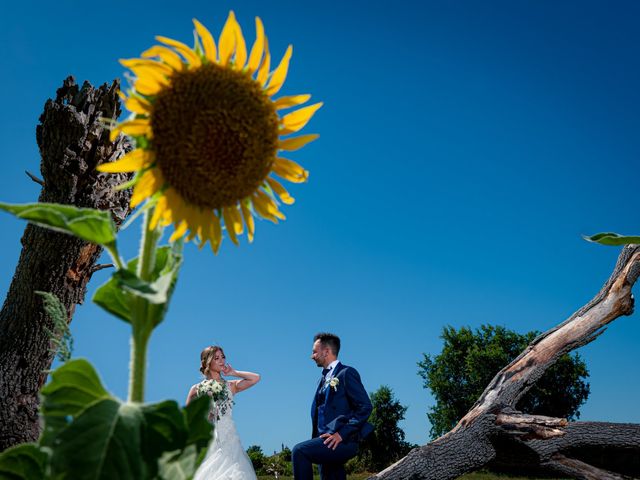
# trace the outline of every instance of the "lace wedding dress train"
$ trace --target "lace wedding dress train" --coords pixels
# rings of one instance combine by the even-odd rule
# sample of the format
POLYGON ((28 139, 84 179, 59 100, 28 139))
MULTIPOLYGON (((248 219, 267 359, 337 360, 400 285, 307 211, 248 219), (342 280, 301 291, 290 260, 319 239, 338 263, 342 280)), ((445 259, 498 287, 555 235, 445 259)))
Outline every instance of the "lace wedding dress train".
POLYGON ((216 408, 213 404, 211 415, 214 425, 214 434, 205 457, 192 480, 257 480, 251 461, 243 448, 232 417, 232 393, 228 391, 228 400, 224 408, 216 412, 216 408), (216 420, 217 413, 219 413, 219 419, 216 420))

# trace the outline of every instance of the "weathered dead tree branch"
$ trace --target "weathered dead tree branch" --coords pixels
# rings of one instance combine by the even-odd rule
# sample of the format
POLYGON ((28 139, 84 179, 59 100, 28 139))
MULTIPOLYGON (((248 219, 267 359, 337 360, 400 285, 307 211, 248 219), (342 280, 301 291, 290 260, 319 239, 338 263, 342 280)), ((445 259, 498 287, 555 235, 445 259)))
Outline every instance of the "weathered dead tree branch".
MULTIPOLYGON (((102 267, 94 266, 103 249, 70 236, 28 224, 21 240, 23 247, 8 293, 0 314, 0 451, 18 443, 37 440, 39 434, 38 393, 45 380, 53 359, 50 339, 44 328, 53 329, 51 321, 44 312, 41 298, 33 293, 37 290, 52 292, 66 305, 70 322, 76 304, 82 303, 92 274, 102 267)), ((129 213, 130 190, 116 191, 113 187, 127 180, 129 175, 99 174, 95 169, 97 165, 119 158, 130 148, 122 136, 112 143, 103 119, 116 120, 121 112, 118 97, 119 81, 96 89, 86 82, 80 89, 71 76, 57 92, 55 100, 48 100, 36 131, 37 140, 41 155, 42 180, 27 172, 32 180, 42 185, 39 201, 110 210, 118 226, 129 213)))
POLYGON ((471 409, 450 432, 426 445, 413 450, 403 459, 371 478, 382 480, 428 479, 439 480, 453 479, 463 474, 486 466, 503 469, 550 472, 585 480, 614 480, 640 477, 640 425, 591 422, 569 422, 565 419, 528 415, 514 410, 518 401, 559 357, 594 340, 603 333, 607 325, 621 316, 633 313, 634 302, 632 288, 640 274, 640 245, 631 245, 623 249, 611 276, 597 295, 587 304, 562 323, 537 337, 519 356, 496 375, 471 409))

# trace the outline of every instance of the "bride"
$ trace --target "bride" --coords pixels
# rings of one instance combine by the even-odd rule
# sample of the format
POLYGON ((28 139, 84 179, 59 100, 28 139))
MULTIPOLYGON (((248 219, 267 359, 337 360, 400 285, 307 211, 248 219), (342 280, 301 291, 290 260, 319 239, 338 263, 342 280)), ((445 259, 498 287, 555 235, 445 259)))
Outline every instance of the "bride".
POLYGON ((221 346, 208 346, 201 352, 201 365, 200 370, 205 377, 203 381, 191 387, 186 401, 187 405, 198 396, 207 395, 212 397, 209 419, 214 425, 213 437, 205 457, 192 480, 256 480, 257 478, 249 458, 242 446, 232 418, 233 397, 238 393, 247 389, 256 384, 260 378, 259 374, 235 370, 226 362, 226 358, 221 346), (221 375, 239 377, 240 380, 225 381, 221 375))

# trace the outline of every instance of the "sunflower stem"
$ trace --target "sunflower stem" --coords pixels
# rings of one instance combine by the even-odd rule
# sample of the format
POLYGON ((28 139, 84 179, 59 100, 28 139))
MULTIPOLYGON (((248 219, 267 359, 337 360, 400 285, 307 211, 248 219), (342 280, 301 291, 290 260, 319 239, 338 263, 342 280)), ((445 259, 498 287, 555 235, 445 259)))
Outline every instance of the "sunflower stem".
POLYGON ((131 350, 130 377, 128 401, 140 403, 144 401, 146 371, 146 360, 148 343, 151 333, 151 328, 136 328, 134 327, 131 340, 131 350))
MULTIPOLYGON (((146 359, 148 343, 153 329, 153 319, 148 318, 148 302, 144 298, 136 297, 134 301, 132 324, 131 353, 129 391, 128 400, 132 402, 144 402, 144 397, 146 370, 146 359)), ((154 209, 152 208, 144 212, 144 217, 136 275, 143 281, 150 281, 155 263, 156 246, 161 233, 159 229, 150 229, 150 224, 154 209)))
POLYGON ((142 229, 142 233, 139 256, 137 267, 137 274, 140 279, 144 281, 149 281, 151 276, 152 271, 155 266, 156 245, 159 239, 160 233, 158 228, 150 229, 151 218, 155 209, 152 207, 144 212, 144 217, 142 229))

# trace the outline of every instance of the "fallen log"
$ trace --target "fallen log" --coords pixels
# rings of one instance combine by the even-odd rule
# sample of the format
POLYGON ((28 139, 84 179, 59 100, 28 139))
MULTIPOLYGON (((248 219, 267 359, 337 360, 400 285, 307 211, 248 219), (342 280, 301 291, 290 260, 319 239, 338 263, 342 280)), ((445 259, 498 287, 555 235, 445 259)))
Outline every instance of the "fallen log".
POLYGON ((528 415, 515 410, 518 401, 559 357, 593 341, 605 331, 607 325, 621 316, 633 313, 634 302, 632 288, 640 274, 640 244, 623 247, 612 275, 594 298, 565 321, 540 335, 514 360, 496 375, 470 410, 451 431, 426 445, 414 449, 405 457, 381 472, 368 478, 379 480, 447 480, 484 467, 515 471, 544 472, 586 480, 616 480, 640 477, 640 425, 597 422, 569 422, 565 419, 528 415))

